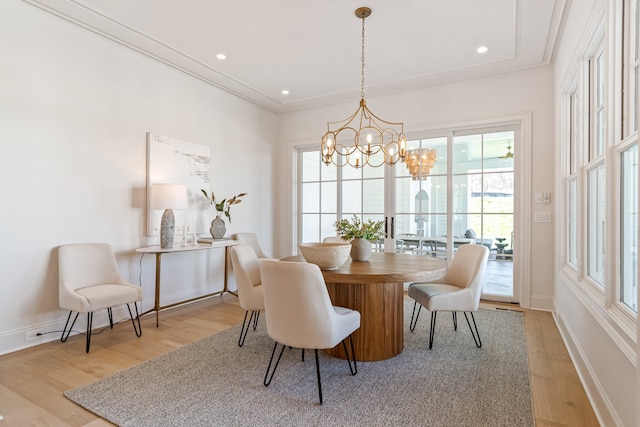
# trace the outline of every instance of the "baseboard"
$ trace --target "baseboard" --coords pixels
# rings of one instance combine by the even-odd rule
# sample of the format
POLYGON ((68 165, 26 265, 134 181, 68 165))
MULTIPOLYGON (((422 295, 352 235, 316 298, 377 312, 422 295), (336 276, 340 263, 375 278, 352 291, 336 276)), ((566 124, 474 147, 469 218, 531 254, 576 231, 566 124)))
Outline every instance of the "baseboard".
POLYGON ((568 351, 571 359, 597 418, 600 424, 604 426, 619 426, 623 425, 621 421, 617 416, 610 402, 605 393, 603 393, 602 388, 579 344, 575 338, 570 327, 563 319, 561 314, 554 311, 553 316, 556 324, 568 351))

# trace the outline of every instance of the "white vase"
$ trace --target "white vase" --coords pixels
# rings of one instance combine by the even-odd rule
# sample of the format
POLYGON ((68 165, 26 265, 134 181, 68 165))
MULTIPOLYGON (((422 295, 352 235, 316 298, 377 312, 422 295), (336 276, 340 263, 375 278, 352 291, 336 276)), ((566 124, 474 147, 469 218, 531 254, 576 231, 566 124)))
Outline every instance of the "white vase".
POLYGON ((362 262, 368 262, 372 252, 372 245, 370 241, 366 239, 362 238, 354 238, 351 242, 351 257, 353 261, 362 262))

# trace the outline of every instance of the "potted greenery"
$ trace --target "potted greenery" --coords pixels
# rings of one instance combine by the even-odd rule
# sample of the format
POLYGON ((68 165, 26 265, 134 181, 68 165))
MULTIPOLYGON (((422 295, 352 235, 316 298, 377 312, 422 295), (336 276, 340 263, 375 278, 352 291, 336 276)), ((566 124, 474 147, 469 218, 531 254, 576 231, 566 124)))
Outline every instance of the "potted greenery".
POLYGON ((361 221, 361 219, 354 214, 352 219, 342 219, 335 222, 334 226, 338 235, 344 240, 351 241, 352 248, 351 252, 351 256, 354 261, 368 261, 372 251, 371 242, 376 241, 384 237, 383 228, 384 221, 373 221, 370 219, 366 222, 361 221))
POLYGON ((215 208, 217 212, 216 218, 212 220, 210 231, 211 234, 214 239, 221 239, 226 232, 226 227, 221 216, 223 213, 229 220, 231 223, 230 210, 231 206, 242 202, 241 198, 245 196, 248 193, 241 193, 228 199, 224 199, 221 201, 217 202, 213 191, 210 197, 205 189, 201 189, 201 191, 207 199, 215 208))

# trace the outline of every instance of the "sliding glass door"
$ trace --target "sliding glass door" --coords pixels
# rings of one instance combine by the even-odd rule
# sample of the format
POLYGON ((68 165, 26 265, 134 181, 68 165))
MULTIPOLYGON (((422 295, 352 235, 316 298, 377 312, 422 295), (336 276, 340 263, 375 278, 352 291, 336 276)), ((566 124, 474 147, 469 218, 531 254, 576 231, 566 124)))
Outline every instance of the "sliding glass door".
POLYGON ((475 243, 485 245, 490 251, 483 289, 483 298, 488 299, 514 301, 515 295, 513 283, 514 229, 515 186, 514 161, 515 133, 511 130, 483 133, 455 134, 453 140, 453 149, 452 228, 454 234, 475 239, 475 243))

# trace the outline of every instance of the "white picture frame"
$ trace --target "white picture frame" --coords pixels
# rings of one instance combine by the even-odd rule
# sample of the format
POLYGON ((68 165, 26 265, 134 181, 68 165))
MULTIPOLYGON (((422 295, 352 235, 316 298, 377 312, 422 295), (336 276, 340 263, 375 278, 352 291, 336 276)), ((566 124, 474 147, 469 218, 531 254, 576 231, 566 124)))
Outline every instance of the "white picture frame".
POLYGON ((196 234, 208 233, 211 219, 210 210, 210 204, 202 193, 201 188, 209 192, 210 182, 210 148, 204 145, 183 141, 169 137, 147 132, 146 136, 147 150, 147 180, 146 184, 147 202, 147 236, 159 236, 161 217, 164 210, 151 208, 151 189, 153 184, 167 183, 186 185, 188 192, 188 210, 174 210, 175 222, 175 235, 181 235, 184 231, 190 238, 194 233, 194 227, 196 234))

